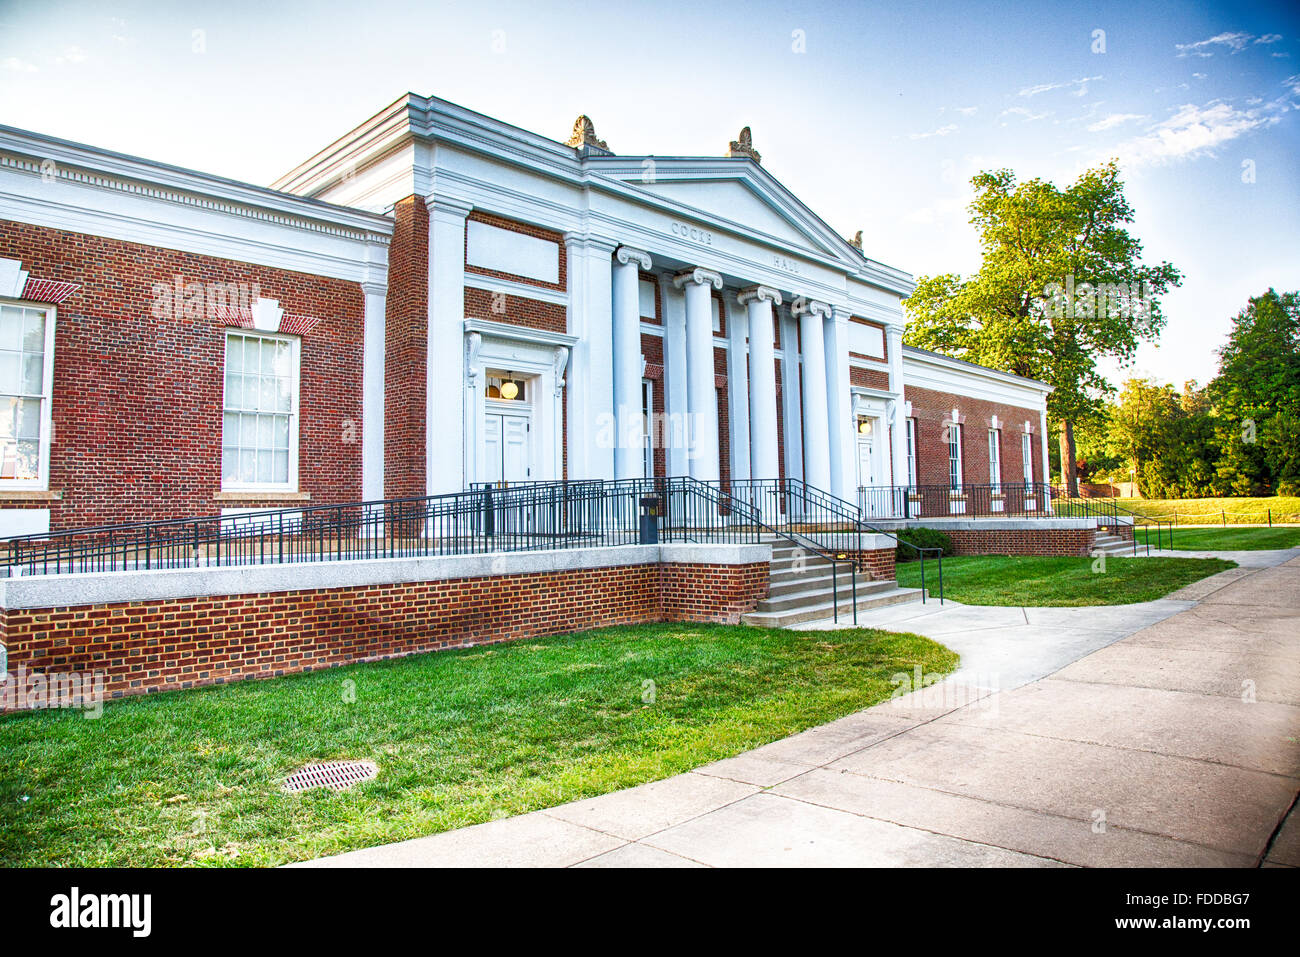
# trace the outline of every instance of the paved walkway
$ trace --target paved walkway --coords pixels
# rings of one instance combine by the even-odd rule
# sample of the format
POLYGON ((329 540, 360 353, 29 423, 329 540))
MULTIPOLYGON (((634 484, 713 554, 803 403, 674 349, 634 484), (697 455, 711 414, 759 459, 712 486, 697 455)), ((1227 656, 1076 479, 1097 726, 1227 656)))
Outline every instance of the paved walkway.
POLYGON ((673 778, 531 814, 307 863, 311 866, 742 866, 746 865, 1031 866, 1300 866, 1300 815, 1289 814, 1300 784, 1300 549, 1284 553, 1251 553, 1252 568, 1234 569, 1159 601, 1137 605, 1071 609, 982 608, 954 603, 898 606, 862 616, 860 624, 922 633, 962 653, 962 668, 949 679, 815 729, 673 778))

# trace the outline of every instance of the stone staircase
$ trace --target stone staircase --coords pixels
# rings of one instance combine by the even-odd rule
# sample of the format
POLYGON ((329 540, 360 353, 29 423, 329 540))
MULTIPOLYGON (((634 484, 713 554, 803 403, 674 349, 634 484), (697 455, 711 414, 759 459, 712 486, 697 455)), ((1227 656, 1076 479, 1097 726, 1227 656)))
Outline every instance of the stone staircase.
MULTIPOLYGON (((784 627, 808 621, 832 618, 834 610, 831 561, 811 552, 796 553, 797 546, 779 538, 770 542, 773 551, 768 597, 757 604, 754 611, 742 616, 742 623, 765 627, 784 627)), ((921 600, 921 589, 898 587, 895 581, 874 581, 867 574, 857 573, 857 606, 859 613, 873 608, 921 600)), ((840 624, 851 627, 853 615, 853 585, 850 565, 841 561, 838 565, 838 599, 840 624)))
POLYGON ((1134 555, 1133 542, 1120 537, 1098 529, 1093 548, 1093 554, 1098 552, 1109 556, 1130 557, 1134 555))

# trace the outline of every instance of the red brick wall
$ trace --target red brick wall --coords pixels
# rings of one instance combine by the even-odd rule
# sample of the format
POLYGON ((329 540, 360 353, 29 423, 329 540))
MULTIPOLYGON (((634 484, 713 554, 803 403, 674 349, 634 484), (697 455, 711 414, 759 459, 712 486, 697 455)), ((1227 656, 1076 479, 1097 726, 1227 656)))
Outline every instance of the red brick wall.
POLYGON ((465 317, 483 319, 560 333, 567 332, 567 310, 565 306, 531 298, 491 292, 487 290, 466 287, 464 299, 465 317))
POLYGON ((889 375, 886 369, 865 368, 856 366, 850 366, 850 384, 855 386, 889 391, 889 375))
MULTIPOLYGON (((80 289, 58 307, 55 340, 50 488, 63 496, 50 504, 52 529, 216 513, 226 502, 220 502, 224 347, 226 327, 219 318, 156 317, 154 283, 242 283, 279 303, 286 313, 319 317, 320 325, 302 337, 299 440, 299 489, 309 493, 314 504, 357 500, 361 497, 361 415, 364 296, 356 283, 22 223, 0 222, 0 257, 17 259, 36 277, 80 284, 80 289), (355 442, 343 439, 353 429, 355 442)), ((0 507, 11 506, 0 491, 0 507)), ((262 504, 253 498, 233 504, 262 504)))
POLYGON ((874 581, 891 581, 895 579, 896 546, 891 548, 856 551, 852 550, 845 553, 847 557, 853 559, 859 571, 867 572, 874 581))
POLYGON ((732 624, 738 623, 741 615, 753 610, 757 602, 767 596, 769 581, 769 564, 765 562, 743 565, 715 565, 664 563, 661 567, 659 614, 664 621, 705 621, 732 624))
POLYGON ((280 675, 351 663, 612 625, 667 620, 735 623, 768 592, 767 562, 739 566, 668 563, 287 592, 0 611, 0 640, 8 646, 9 668, 45 672, 103 672, 105 694, 113 697, 280 675))
POLYGON ((421 496, 426 493, 425 457, 426 439, 425 421, 428 314, 429 215, 424 199, 413 195, 394 205, 395 227, 389 250, 388 287, 386 308, 385 411, 385 497, 421 496))
POLYGON ((1049 556, 1085 556, 1091 554, 1095 541, 1095 529, 1004 529, 952 530, 941 528, 943 532, 952 538, 955 553, 959 555, 1026 555, 1049 556))
MULTIPOLYGON (((1024 424, 1027 420, 1036 431, 1039 426, 1039 413, 1033 410, 905 385, 905 399, 912 403, 912 415, 917 421, 917 472, 919 485, 948 485, 948 446, 944 438, 944 423, 951 418, 952 409, 956 407, 961 416, 962 432, 963 479, 965 484, 987 484, 990 480, 988 437, 992 415, 997 415, 1001 432, 1000 440, 1001 480, 1006 484, 1044 480, 1040 474, 1027 477, 1023 475, 1021 445, 1024 424)), ((1034 431, 1034 468, 1041 471, 1040 453, 1041 437, 1034 431)))

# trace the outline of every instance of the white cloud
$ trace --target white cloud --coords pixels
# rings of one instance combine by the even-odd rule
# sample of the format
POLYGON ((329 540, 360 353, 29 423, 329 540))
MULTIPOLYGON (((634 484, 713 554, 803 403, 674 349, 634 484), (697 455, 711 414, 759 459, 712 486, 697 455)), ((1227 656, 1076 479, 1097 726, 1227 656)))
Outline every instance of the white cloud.
POLYGON ((1263 110, 1240 110, 1226 102, 1215 101, 1203 106, 1183 105, 1173 116, 1150 127, 1147 132, 1123 143, 1117 150, 1125 166, 1161 165, 1212 153, 1219 147, 1250 132, 1272 125, 1278 120, 1263 110))
POLYGON ((62 65, 66 63, 76 64, 85 61, 87 57, 85 51, 78 47, 74 46, 65 47, 61 54, 53 59, 56 65, 62 65))
POLYGON ((1147 119, 1146 115, 1123 113, 1113 113, 1089 125, 1086 129, 1091 132, 1099 132, 1119 126, 1127 122, 1147 119))
POLYGON ((1039 113, 1035 113, 1026 108, 1017 106, 1006 109, 999 114, 999 118, 1010 116, 1020 116, 1027 122, 1033 122, 1039 120, 1045 119, 1053 115, 1052 111, 1044 111, 1039 113))
POLYGON ((14 56, 9 56, 0 61, 0 68, 10 71, 17 72, 38 72, 38 67, 29 61, 23 60, 14 56))
POLYGON ((959 128, 954 124, 948 124, 932 131, 923 133, 916 133, 910 134, 909 138, 915 140, 933 137, 939 137, 946 136, 955 131, 959 128))
POLYGON ((1086 77, 1064 82, 1042 84, 1021 89, 1017 95, 1024 97, 1030 97, 1049 91, 1071 87, 1078 87, 1072 93, 1077 96, 1087 95, 1089 82, 1103 79, 1102 75, 1086 77))
POLYGON ((969 107, 955 108, 957 113, 958 112, 965 116, 970 116, 977 112, 978 108, 977 106, 971 106, 969 107))
POLYGON ((1240 52, 1248 45, 1253 38, 1251 34, 1240 32, 1224 32, 1208 39, 1187 44, 1175 44, 1179 57, 1185 57, 1191 55, 1202 57, 1209 57, 1214 55, 1213 47, 1220 46, 1228 47, 1234 54, 1240 52))
POLYGON ((1253 42, 1256 44, 1271 44, 1279 41, 1283 39, 1282 35, 1278 34, 1267 34, 1258 38, 1253 42))

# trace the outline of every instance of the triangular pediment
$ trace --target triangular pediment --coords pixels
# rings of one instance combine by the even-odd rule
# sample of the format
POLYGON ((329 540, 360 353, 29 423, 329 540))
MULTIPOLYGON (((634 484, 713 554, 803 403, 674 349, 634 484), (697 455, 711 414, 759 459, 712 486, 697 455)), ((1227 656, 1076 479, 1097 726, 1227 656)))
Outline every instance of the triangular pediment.
POLYGON ((638 189, 690 210, 698 210, 702 217, 740 226, 741 230, 765 235, 781 242, 823 256, 832 256, 852 264, 858 254, 823 221, 769 174, 752 164, 725 160, 718 162, 649 158, 637 160, 634 166, 625 166, 626 158, 610 157, 607 173, 638 189), (646 176, 647 159, 654 162, 652 175, 646 176))

